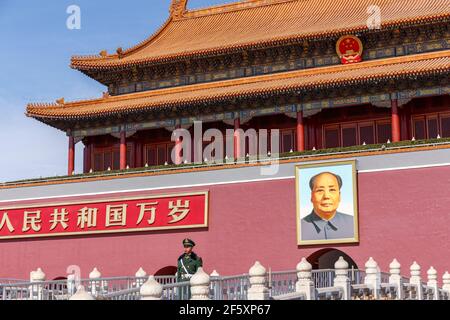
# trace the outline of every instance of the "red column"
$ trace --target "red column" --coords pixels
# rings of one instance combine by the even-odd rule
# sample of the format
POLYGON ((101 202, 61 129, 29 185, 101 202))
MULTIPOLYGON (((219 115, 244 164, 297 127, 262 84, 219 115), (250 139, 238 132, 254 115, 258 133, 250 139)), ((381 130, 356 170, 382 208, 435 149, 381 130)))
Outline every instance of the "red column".
POLYGON ((400 119, 398 109, 398 100, 396 99, 392 99, 391 101, 392 125, 392 142, 399 142, 401 133, 400 126, 400 119))
POLYGON ((74 138, 73 136, 69 136, 69 141, 68 160, 68 176, 73 175, 73 174, 75 167, 75 143, 74 138))
POLYGON ((305 131, 303 117, 303 111, 299 111, 298 113, 297 111, 297 126, 296 130, 297 136, 297 151, 304 151, 305 149, 305 131))
POLYGON ((238 159, 242 157, 240 147, 241 142, 240 135, 238 130, 240 129, 240 118, 238 118, 234 120, 234 155, 235 159, 238 159))
MULTIPOLYGON (((180 165, 178 164, 182 164, 182 158, 181 154, 182 148, 182 141, 179 135, 177 135, 177 138, 175 142, 175 164, 180 165)), ((181 127, 182 126, 178 125, 177 124, 176 129, 180 129, 181 127)))
POLYGON ((126 134, 125 130, 122 130, 120 134, 120 170, 122 170, 126 169, 127 163, 127 153, 126 138, 126 134))

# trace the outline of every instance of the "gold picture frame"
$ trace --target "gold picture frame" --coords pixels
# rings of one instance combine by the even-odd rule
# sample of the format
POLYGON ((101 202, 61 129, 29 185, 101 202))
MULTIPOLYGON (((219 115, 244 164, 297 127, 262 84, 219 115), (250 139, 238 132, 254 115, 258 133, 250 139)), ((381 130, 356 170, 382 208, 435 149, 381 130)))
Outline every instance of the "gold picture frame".
MULTIPOLYGON (((359 243, 359 223, 357 179, 356 160, 343 161, 325 162, 310 164, 295 165, 296 201, 297 244, 299 246, 323 245, 334 244, 346 244, 359 243), (345 190, 340 190, 340 200, 336 213, 343 217, 345 216, 346 226, 341 229, 351 230, 348 223, 351 220, 349 215, 353 215, 353 232, 351 237, 335 238, 332 236, 329 238, 321 239, 325 233, 319 230, 316 226, 326 221, 319 218, 317 224, 314 223, 314 229, 317 233, 317 236, 313 231, 309 232, 310 228, 308 224, 312 220, 305 217, 318 217, 315 213, 315 208, 311 212, 301 208, 306 201, 301 197, 309 197, 309 202, 311 202, 312 191, 307 183, 316 175, 327 172, 338 175, 342 181, 342 189, 345 185, 345 190), (346 202, 347 207, 352 206, 352 214, 345 214, 338 212, 341 205, 343 191, 346 202), (345 176, 341 177, 337 172, 344 172, 345 176), (304 196, 306 183, 308 185, 306 190, 306 196, 304 196), (307 236, 308 233, 313 234, 312 238, 307 236), (305 178, 302 177, 302 172, 305 172, 305 178), (347 200, 351 196, 351 201, 347 200), (352 184, 349 185, 349 179, 352 184), (301 233, 304 228, 304 234, 301 233), (348 191, 350 186, 351 191, 348 191)), ((339 228, 333 229, 338 235, 339 228)), ((334 218, 329 222, 333 223, 334 218)))

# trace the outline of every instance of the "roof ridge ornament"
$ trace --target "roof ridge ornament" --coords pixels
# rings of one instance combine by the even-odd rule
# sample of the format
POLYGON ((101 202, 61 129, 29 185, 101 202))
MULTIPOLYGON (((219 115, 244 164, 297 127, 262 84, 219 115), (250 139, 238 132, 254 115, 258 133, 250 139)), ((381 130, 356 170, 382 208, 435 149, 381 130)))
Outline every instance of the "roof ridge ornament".
POLYGON ((65 103, 65 98, 63 97, 61 98, 56 100, 56 104, 60 105, 64 105, 65 103))
POLYGON ((172 0, 170 7, 170 14, 172 18, 181 18, 184 12, 186 12, 187 8, 187 4, 188 0, 172 0))
POLYGON ((119 58, 122 58, 124 53, 122 47, 118 47, 120 48, 117 48, 116 52, 119 58))

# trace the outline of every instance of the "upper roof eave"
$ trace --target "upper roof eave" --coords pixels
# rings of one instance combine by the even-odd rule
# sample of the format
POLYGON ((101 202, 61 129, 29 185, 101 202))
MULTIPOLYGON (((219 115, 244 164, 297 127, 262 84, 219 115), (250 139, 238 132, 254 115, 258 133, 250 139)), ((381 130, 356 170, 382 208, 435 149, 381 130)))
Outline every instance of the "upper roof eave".
MULTIPOLYGON (((187 11, 183 17, 174 19, 171 15, 160 29, 148 39, 122 53, 100 56, 74 56, 71 60, 71 67, 81 71, 119 69, 141 65, 165 63, 195 57, 222 54, 254 47, 260 47, 276 45, 290 41, 296 41, 318 39, 333 36, 337 36, 347 33, 361 33, 370 31, 360 18, 353 20, 349 19, 347 23, 348 27, 340 27, 343 23, 335 25, 328 29, 307 31, 302 33, 272 36, 270 31, 265 36, 252 40, 250 36, 243 41, 235 40, 213 43, 209 45, 199 45, 195 37, 209 35, 220 38, 226 31, 217 28, 192 37, 183 44, 183 38, 176 34, 179 30, 174 26, 188 20, 210 18, 214 14, 207 14, 209 8, 201 9, 207 13, 194 15, 195 11, 187 11), (180 43, 172 42, 173 48, 167 49, 168 45, 164 46, 157 43, 161 36, 165 36, 164 41, 172 39, 180 41, 180 43), (153 44, 159 45, 154 50, 150 50, 153 44), (189 43, 197 44, 190 47, 189 43), (218 35, 210 34, 216 32, 218 35), (361 21, 355 24, 354 21, 361 21), (165 35, 166 30, 170 31, 165 35)), ((450 17, 450 10, 430 10, 430 12, 438 12, 433 14, 412 14, 406 17, 400 13, 391 15, 395 18, 383 20, 380 28, 385 29, 411 24, 436 22, 450 17)), ((307 3, 309 1, 279 0, 259 1, 267 6, 290 3, 307 3)), ((259 8, 255 5, 241 10, 259 8)), ((356 3, 365 2, 365 0, 357 0, 356 3)), ((390 0, 381 0, 383 4, 390 0)), ((319 0, 324 3, 328 0, 319 0)), ((249 2, 260 3, 253 0, 249 2)), ((350 0, 338 0, 344 2, 350 0)), ((232 11, 227 11, 226 14, 232 11)))

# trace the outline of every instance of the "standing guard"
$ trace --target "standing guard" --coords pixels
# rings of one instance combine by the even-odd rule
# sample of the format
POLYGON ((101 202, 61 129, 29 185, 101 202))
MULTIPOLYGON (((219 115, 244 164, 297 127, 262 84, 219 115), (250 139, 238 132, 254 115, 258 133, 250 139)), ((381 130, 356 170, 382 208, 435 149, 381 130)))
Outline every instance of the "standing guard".
MULTIPOLYGON (((177 282, 183 282, 190 281, 191 278, 203 264, 202 258, 193 252, 193 247, 196 245, 194 241, 190 239, 184 239, 183 242, 184 249, 184 253, 178 258, 177 271, 177 282)), ((179 293, 178 297, 180 300, 189 299, 190 297, 190 291, 179 287, 179 293)))

